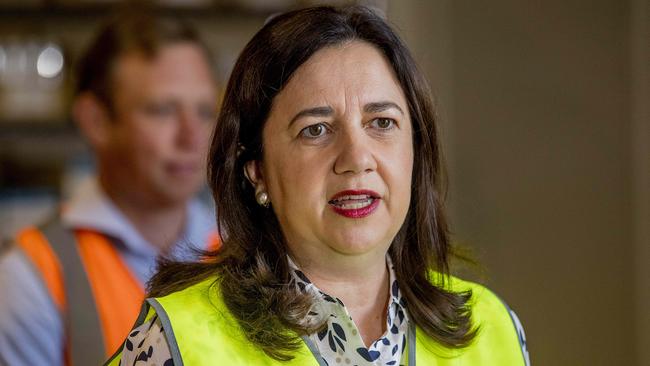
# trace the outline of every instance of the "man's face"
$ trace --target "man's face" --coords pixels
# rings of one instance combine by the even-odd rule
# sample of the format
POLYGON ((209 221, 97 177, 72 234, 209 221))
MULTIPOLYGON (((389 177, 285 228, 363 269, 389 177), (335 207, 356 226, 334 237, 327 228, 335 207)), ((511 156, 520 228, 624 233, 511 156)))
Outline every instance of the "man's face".
POLYGON ((125 54, 116 63, 112 79, 113 113, 108 128, 106 144, 98 151, 100 158, 101 179, 108 190, 132 202, 153 206, 181 204, 190 198, 199 190, 205 179, 206 158, 210 136, 214 126, 217 103, 216 86, 204 53, 198 46, 188 43, 179 43, 163 47, 153 59, 148 59, 137 53, 125 54))

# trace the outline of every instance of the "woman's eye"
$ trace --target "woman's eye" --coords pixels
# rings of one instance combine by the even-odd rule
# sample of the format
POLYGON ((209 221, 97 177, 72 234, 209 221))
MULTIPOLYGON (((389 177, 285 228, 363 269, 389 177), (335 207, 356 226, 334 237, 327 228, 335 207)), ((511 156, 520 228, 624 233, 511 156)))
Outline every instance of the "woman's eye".
POLYGON ((319 124, 309 125, 311 126, 306 127, 300 131, 300 135, 303 137, 310 138, 316 138, 322 136, 327 133, 327 129, 325 125, 321 123, 317 123, 319 124))
POLYGON ((381 129, 390 129, 394 127, 396 122, 392 119, 388 118, 378 118, 374 120, 370 123, 375 127, 381 129))

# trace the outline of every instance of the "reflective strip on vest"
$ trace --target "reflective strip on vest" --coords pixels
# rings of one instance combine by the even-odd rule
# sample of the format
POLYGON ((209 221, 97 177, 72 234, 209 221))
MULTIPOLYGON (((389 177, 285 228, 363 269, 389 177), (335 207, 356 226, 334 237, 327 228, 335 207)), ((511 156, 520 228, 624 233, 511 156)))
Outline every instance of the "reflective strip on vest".
POLYGON ((96 232, 84 230, 78 230, 76 234, 79 252, 83 262, 93 293, 99 316, 104 337, 104 347, 105 351, 101 363, 116 350, 129 332, 138 314, 144 295, 144 288, 132 274, 120 257, 115 248, 106 237, 96 232))
POLYGON ((66 229, 57 220, 44 225, 42 229, 30 228, 23 230, 17 237, 17 243, 37 269, 53 300, 63 316, 67 336, 66 363, 77 366, 101 364, 120 344, 130 330, 144 296, 143 288, 130 272, 108 239, 102 235, 91 231, 79 230, 74 233, 66 229))

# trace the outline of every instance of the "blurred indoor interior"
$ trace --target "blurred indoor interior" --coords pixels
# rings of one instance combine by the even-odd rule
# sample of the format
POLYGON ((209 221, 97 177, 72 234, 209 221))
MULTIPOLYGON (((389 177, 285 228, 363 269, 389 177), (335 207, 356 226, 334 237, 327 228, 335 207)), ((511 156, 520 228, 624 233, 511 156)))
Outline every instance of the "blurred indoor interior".
MULTIPOLYGON (((469 251, 481 266, 462 269, 464 275, 487 284, 516 310, 525 327, 532 365, 650 365, 650 41, 650 2, 643 0, 454 1, 450 0, 302 1, 276 0, 160 0, 161 11, 179 14, 195 24, 218 55, 215 65, 224 79, 242 47, 270 15, 297 6, 325 3, 337 4, 358 3, 378 7, 397 28, 430 81, 439 109, 441 134, 450 182, 448 202, 454 241, 469 251)), ((45 218, 93 168, 89 153, 70 120, 68 104, 72 88, 71 71, 77 57, 114 1, 101 0, 1 0, 0 5, 0 235, 7 238, 19 227, 45 218)))

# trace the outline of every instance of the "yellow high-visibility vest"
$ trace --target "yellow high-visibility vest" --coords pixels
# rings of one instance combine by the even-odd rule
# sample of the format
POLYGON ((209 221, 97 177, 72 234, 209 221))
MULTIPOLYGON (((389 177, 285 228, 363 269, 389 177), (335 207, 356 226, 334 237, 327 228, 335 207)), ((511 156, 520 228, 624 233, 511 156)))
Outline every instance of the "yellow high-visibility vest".
MULTIPOLYGON (((258 347, 248 341, 234 318, 224 303, 215 277, 164 297, 147 299, 135 327, 151 319, 157 313, 165 332, 175 366, 186 365, 190 366, 217 365, 246 366, 250 365, 269 366, 319 366, 321 361, 305 337, 302 347, 293 354, 294 359, 286 362, 276 360, 268 356, 258 347)), ((483 286, 451 277, 449 283, 449 288, 457 292, 471 290, 473 294, 470 302, 473 326, 480 327, 477 336, 469 346, 461 349, 451 349, 441 345, 429 337, 419 327, 413 327, 408 338, 404 357, 408 357, 408 364, 450 366, 471 365, 526 366, 526 357, 522 351, 517 330, 507 306, 494 294, 483 286)), ((121 352, 117 352, 106 364, 118 366, 121 352)))

